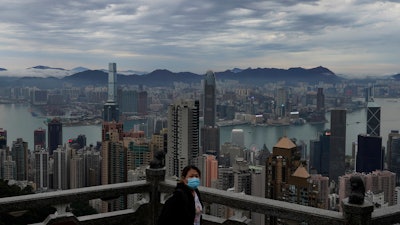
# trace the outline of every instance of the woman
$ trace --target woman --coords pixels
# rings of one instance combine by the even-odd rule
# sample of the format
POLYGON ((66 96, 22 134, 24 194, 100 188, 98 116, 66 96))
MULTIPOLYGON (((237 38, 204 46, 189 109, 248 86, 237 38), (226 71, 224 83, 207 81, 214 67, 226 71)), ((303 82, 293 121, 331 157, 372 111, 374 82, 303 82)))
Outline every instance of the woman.
POLYGON ((182 171, 181 175, 180 180, 177 184, 172 196, 166 201, 161 212, 161 214, 158 220, 158 225, 170 224, 183 225, 200 225, 201 217, 203 210, 203 205, 201 201, 200 194, 197 188, 199 186, 201 173, 199 169, 196 166, 190 165, 185 167, 182 171))

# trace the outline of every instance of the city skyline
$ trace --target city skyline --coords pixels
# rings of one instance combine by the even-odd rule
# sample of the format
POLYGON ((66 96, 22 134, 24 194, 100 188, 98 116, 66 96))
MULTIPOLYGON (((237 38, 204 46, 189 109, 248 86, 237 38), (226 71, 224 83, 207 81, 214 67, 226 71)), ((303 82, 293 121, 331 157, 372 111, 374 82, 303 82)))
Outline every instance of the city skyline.
POLYGON ((400 3, 396 1, 329 1, 323 0, 291 1, 252 1, 244 3, 240 1, 218 2, 208 0, 203 2, 179 1, 168 1, 134 2, 121 0, 111 4, 104 2, 80 2, 76 1, 60 2, 49 1, 31 2, 13 1, 5 3, 0 14, 2 31, 0 36, 2 63, 0 67, 9 70, 0 72, 0 74, 11 73, 38 65, 44 65, 69 69, 81 66, 93 69, 102 69, 106 63, 112 61, 117 62, 121 70, 150 71, 157 69, 167 69, 175 72, 188 71, 202 74, 209 69, 219 71, 237 67, 285 68, 298 67, 312 68, 320 65, 329 68, 337 74, 352 75, 390 75, 399 73, 400 69, 396 59, 399 58, 397 39, 399 35, 400 20, 397 16, 400 10, 400 3))

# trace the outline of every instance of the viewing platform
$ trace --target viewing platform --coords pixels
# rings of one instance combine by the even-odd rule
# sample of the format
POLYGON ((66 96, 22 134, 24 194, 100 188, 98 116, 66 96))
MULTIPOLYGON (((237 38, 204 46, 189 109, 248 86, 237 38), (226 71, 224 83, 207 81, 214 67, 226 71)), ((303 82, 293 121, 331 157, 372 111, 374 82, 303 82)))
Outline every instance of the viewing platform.
MULTIPOLYGON (((82 188, 11 197, 0 198, 0 212, 15 212, 23 213, 24 210, 47 206, 53 206, 58 210, 43 221, 34 225, 50 224, 55 225, 94 224, 142 225, 156 225, 157 217, 162 206, 162 193, 170 193, 174 190, 176 183, 165 179, 165 169, 159 169, 147 168, 146 173, 146 180, 82 188), (143 193, 147 199, 133 208, 123 210, 78 217, 67 211, 68 204, 76 200, 111 199, 121 196, 136 193, 143 193)), ((199 187, 203 202, 210 204, 215 203, 242 210, 263 214, 268 218, 279 218, 278 221, 296 221, 289 224, 330 225, 372 225, 376 224, 385 225, 400 223, 400 205, 392 206, 375 210, 372 204, 367 201, 360 205, 350 204, 346 198, 342 203, 344 212, 337 212, 269 199, 204 187, 199 187)), ((249 224, 249 220, 241 221, 235 218, 225 219, 204 214, 202 225, 240 225, 249 224)))

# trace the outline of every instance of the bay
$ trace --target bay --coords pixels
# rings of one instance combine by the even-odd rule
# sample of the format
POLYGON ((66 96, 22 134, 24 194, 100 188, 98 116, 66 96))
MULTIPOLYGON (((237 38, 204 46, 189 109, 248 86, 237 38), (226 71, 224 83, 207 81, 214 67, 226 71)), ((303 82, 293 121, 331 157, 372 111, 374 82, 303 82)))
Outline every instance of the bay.
MULTIPOLYGON (((221 144, 226 141, 230 142, 231 134, 232 129, 243 129, 245 138, 244 142, 246 147, 251 148, 256 148, 260 149, 265 144, 270 151, 280 138, 284 136, 291 138, 295 138, 298 142, 303 141, 307 146, 307 151, 309 151, 309 146, 310 140, 318 139, 320 133, 326 129, 330 129, 330 112, 326 112, 326 116, 327 122, 320 124, 307 124, 296 126, 262 126, 240 125, 222 127, 220 134, 221 144)), ((381 129, 382 144, 386 147, 388 135, 392 130, 400 130, 400 99, 389 99, 384 98, 380 99, 375 99, 375 103, 381 107, 381 129)), ((346 123, 347 127, 346 132, 346 155, 351 155, 352 149, 352 143, 357 141, 358 134, 365 134, 367 129, 366 125, 367 117, 365 108, 347 113, 346 118, 346 123)))
MULTIPOLYGON (((318 139, 318 134, 326 129, 330 129, 330 112, 326 114, 327 123, 317 124, 307 124, 295 126, 261 126, 243 125, 225 126, 220 128, 220 143, 231 142, 231 129, 243 129, 245 139, 245 147, 261 149, 264 144, 271 150, 281 136, 285 136, 297 139, 298 142, 303 141, 308 147, 310 140, 318 139)), ((29 104, 0 104, 0 128, 7 130, 7 145, 11 146, 13 141, 19 138, 23 138, 23 140, 28 142, 29 149, 33 149, 33 136, 34 130, 41 127, 47 130, 47 126, 43 123, 44 118, 33 117, 29 111, 29 104)), ((400 99, 375 99, 375 101, 381 108, 381 134, 384 146, 386 146, 387 137, 391 130, 400 130, 400 99)), ((356 142, 358 134, 366 133, 366 109, 359 110, 347 113, 346 148, 346 154, 351 155, 352 142, 356 142)), ((101 125, 92 125, 88 126, 79 126, 63 127, 63 140, 65 143, 68 139, 75 138, 81 134, 85 135, 87 139, 87 144, 95 144, 101 140, 101 125)))
MULTIPOLYGON (((22 138, 24 141, 28 142, 28 148, 32 150, 34 146, 34 130, 40 128, 46 129, 46 136, 47 134, 47 127, 44 123, 45 118, 36 117, 32 116, 29 110, 30 108, 29 104, 0 104, 0 127, 7 131, 7 145, 11 147, 13 142, 18 138, 22 138)), ((101 125, 92 125, 88 126, 63 126, 63 141, 64 143, 69 139, 77 138, 76 137, 81 134, 85 135, 87 140, 87 145, 91 144, 96 145, 97 141, 101 141, 101 125)), ((47 142, 47 136, 46 139, 47 142)))

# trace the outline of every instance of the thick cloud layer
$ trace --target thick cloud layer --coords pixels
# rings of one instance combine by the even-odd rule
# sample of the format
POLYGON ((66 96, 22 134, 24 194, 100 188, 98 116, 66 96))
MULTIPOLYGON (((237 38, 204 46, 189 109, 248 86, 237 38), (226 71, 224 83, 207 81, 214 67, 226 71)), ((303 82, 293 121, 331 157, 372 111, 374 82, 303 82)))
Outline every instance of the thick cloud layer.
POLYGON ((275 67, 284 68, 300 66, 306 67, 325 66, 337 73, 354 74, 388 74, 400 72, 399 58, 400 50, 398 38, 400 34, 400 1, 352 0, 303 0, 250 1, 236 0, 223 1, 207 0, 200 1, 166 0, 117 0, 113 2, 98 0, 75 1, 33 0, 5 0, 0 9, 0 55, 2 59, 0 67, 10 69, 22 69, 40 64, 55 67, 73 68, 79 65, 93 69, 106 68, 108 62, 116 62, 119 68, 149 71, 160 68, 175 71, 188 71, 203 73, 209 68, 217 71, 235 67, 275 67))

